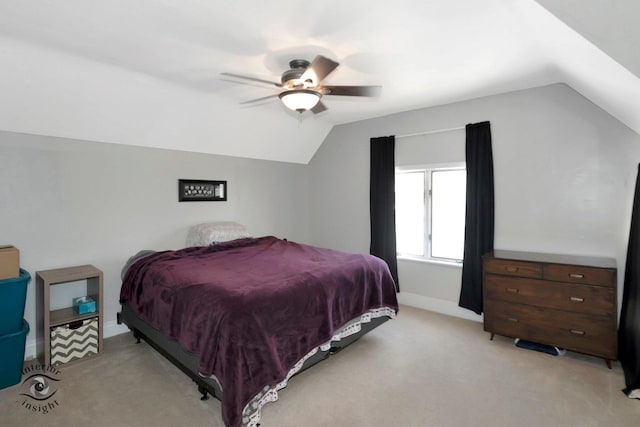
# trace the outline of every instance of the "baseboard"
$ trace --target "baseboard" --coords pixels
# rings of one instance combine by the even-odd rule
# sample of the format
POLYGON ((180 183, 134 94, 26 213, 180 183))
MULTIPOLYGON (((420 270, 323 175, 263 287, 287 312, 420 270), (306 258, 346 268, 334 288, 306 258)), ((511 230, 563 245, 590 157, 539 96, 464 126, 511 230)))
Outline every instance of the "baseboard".
POLYGON ((451 301, 405 292, 401 292, 397 294, 399 303, 405 305, 426 310, 479 322, 483 322, 483 316, 466 309, 459 307, 457 303, 451 301))
MULTIPOLYGON (((124 333, 128 332, 129 328, 123 324, 118 325, 116 320, 112 320, 104 323, 103 328, 103 337, 107 338, 124 333)), ((25 360, 31 360, 35 358, 37 353, 36 348, 36 342, 35 338, 26 341, 25 350, 25 360)))
POLYGON ((116 319, 111 321, 105 322, 104 327, 104 338, 108 338, 117 335, 129 332, 129 328, 123 324, 117 324, 116 319))

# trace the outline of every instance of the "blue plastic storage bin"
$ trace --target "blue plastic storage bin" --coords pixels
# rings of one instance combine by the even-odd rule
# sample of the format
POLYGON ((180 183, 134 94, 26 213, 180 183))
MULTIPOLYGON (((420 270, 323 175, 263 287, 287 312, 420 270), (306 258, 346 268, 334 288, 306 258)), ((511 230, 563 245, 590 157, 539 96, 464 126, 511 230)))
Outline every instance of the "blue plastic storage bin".
POLYGON ((27 290, 27 286, 32 277, 26 270, 20 269, 20 273, 19 277, 10 279, 0 280, 0 337, 9 334, 21 331, 24 314, 25 305, 27 290))
POLYGON ((21 381, 23 366, 25 350, 26 337, 30 329, 27 321, 22 319, 22 328, 17 332, 0 336, 0 389, 2 389, 17 384, 21 381))

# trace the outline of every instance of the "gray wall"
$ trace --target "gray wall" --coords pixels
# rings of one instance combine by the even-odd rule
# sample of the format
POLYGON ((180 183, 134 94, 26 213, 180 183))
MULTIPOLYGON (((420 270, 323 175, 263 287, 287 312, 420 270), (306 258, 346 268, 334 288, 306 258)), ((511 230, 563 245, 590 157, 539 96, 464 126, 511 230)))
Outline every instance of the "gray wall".
MULTIPOLYGON (((306 166, 302 165, 109 144, 0 132, 0 201, 0 244, 13 244, 21 250, 21 266, 32 274, 33 280, 29 285, 25 317, 35 331, 35 272, 41 270, 93 263, 104 272, 105 316, 107 336, 122 329, 115 327, 115 317, 119 307, 120 271, 129 256, 144 248, 160 250, 184 247, 188 228, 198 223, 219 220, 233 220, 244 224, 254 236, 273 235, 303 242, 308 241, 307 224, 308 201, 306 166), (177 198, 177 182, 178 178, 228 180, 228 202, 178 203, 177 198)), ((70 305, 70 298, 64 295, 73 292, 78 283, 58 294, 56 305, 70 305)), ((27 340, 27 354, 32 354, 35 334, 31 332, 27 340)))
MULTIPOLYGON (((369 243, 369 137, 405 134, 458 127, 464 124, 489 120, 492 127, 496 200, 495 248, 557 253, 580 254, 617 258, 620 284, 623 275, 632 197, 640 154, 640 136, 565 85, 558 84, 549 86, 403 113, 335 127, 309 164, 311 203, 311 241, 317 245, 366 253, 369 243)), ((459 267, 399 261, 400 301, 442 312, 475 318, 469 311, 457 309, 461 271, 459 267)), ((398 139, 397 153, 407 149, 406 144, 441 145, 431 154, 438 160, 457 155, 464 146, 464 130, 426 136, 398 139)))

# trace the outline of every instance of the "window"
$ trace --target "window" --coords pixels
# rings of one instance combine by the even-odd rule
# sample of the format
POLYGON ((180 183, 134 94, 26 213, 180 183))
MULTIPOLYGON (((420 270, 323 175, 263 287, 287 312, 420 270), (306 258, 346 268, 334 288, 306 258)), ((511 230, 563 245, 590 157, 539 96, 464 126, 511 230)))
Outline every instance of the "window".
POLYGON ((466 199, 466 171, 464 166, 427 166, 419 168, 397 168, 396 173, 395 191, 396 203, 396 243, 398 255, 406 257, 461 262, 464 250, 465 209, 466 199))

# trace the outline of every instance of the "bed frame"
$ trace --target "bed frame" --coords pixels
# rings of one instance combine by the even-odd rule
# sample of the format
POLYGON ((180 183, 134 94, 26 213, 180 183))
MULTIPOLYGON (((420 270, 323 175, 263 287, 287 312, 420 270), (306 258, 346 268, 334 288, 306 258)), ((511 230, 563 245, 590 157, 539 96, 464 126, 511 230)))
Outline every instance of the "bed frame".
MULTIPOLYGON (((129 306, 125 304, 117 315, 118 324, 124 323, 132 331, 139 344, 142 338, 150 345, 193 380, 197 384, 198 390, 202 395, 201 400, 207 400, 210 394, 218 400, 222 400, 222 389, 215 379, 204 377, 198 374, 199 358, 195 355, 184 351, 180 345, 138 317, 129 306)), ((329 349, 324 351, 321 349, 305 361, 302 367, 295 375, 303 371, 343 349, 370 331, 388 320, 386 316, 372 318, 370 322, 361 323, 361 330, 338 341, 332 341, 329 349)))

